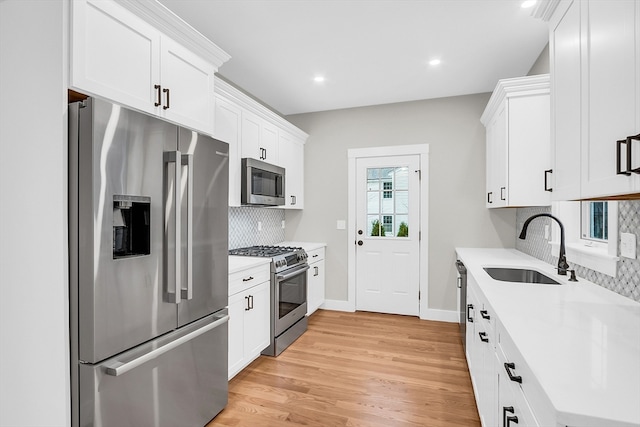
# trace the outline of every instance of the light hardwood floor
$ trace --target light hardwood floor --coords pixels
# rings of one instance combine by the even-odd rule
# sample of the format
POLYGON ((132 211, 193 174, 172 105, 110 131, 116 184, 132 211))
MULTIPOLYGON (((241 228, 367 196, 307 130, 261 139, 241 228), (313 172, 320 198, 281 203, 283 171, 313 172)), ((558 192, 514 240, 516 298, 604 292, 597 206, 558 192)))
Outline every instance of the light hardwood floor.
POLYGON ((262 427, 302 425, 313 426, 347 426, 388 427, 392 426, 473 427, 480 425, 467 366, 459 336, 457 324, 419 320, 414 317, 362 312, 350 313, 319 310, 310 317, 308 331, 277 358, 262 356, 229 382, 229 404, 207 427, 228 426, 262 427))

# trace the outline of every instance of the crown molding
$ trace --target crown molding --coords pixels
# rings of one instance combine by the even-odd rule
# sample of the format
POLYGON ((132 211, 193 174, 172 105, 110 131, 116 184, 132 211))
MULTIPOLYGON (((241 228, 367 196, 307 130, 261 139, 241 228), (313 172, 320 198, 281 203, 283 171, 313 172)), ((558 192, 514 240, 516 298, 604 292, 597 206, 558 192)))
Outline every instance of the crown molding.
POLYGON ((309 135, 289 122, 281 116, 257 101, 231 84, 215 75, 214 80, 214 90, 215 94, 223 97, 234 104, 253 113, 262 118, 276 125, 304 143, 307 139, 309 135))
POLYGON ((507 98, 526 95, 550 93, 550 74, 541 74, 530 76, 506 79, 499 80, 480 119, 481 123, 486 127, 494 114, 507 98))
POLYGON ((215 66, 216 70, 231 58, 227 53, 159 2, 154 0, 116 0, 114 1, 174 40, 200 56, 215 66))
POLYGON ((555 11, 561 0, 540 0, 534 7, 531 14, 534 18, 544 20, 542 21, 548 22, 555 11))

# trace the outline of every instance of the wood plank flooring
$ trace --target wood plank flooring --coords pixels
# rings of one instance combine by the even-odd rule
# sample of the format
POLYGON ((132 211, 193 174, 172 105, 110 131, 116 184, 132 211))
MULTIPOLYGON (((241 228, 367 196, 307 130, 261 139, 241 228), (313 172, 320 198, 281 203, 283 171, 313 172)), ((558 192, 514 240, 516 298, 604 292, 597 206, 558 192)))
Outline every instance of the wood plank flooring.
POLYGON ((362 312, 350 313, 320 310, 310 317, 308 331, 277 358, 262 356, 229 382, 229 402, 227 407, 205 427, 261 427, 303 425, 314 426, 387 427, 391 426, 468 427, 480 426, 471 383, 456 324, 420 320, 414 317, 362 312))

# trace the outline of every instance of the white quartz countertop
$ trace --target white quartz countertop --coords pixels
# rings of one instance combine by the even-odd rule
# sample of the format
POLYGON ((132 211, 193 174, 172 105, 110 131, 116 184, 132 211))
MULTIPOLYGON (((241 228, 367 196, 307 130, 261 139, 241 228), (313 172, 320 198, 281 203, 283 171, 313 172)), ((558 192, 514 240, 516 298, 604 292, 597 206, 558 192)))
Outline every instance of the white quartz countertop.
POLYGON ((271 263, 271 258, 243 256, 228 256, 228 266, 229 274, 235 273, 241 271, 254 267, 271 263))
POLYGON ((580 278, 578 283, 567 282, 568 277, 558 276, 554 267, 514 249, 493 249, 457 248, 456 252, 467 268, 468 274, 473 277, 528 366, 556 412, 556 419, 561 425, 602 427, 627 426, 640 426, 640 303, 634 301, 580 278), (514 283, 494 280, 482 268, 493 267, 522 267, 537 270, 562 283, 562 286, 514 283))
POLYGON ((325 247, 326 247, 326 243, 310 242, 288 241, 283 241, 285 242, 278 243, 277 246, 301 247, 307 252, 325 247))

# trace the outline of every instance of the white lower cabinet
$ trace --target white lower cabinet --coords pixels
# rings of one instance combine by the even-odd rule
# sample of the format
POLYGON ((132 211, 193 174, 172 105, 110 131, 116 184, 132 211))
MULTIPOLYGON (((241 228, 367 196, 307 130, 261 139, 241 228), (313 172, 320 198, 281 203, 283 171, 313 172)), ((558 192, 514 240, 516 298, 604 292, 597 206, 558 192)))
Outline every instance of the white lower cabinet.
POLYGON ((520 355, 476 283, 473 276, 469 275, 467 285, 467 326, 466 355, 482 427, 506 427, 557 426, 555 420, 548 413, 547 407, 542 400, 532 381, 533 375, 520 355), (534 415, 534 407, 540 410, 534 415))
MULTIPOLYGON (((467 327, 467 344, 470 358, 468 363, 479 413, 482 425, 486 427, 497 425, 496 420, 496 394, 497 388, 495 354, 495 319, 489 306, 473 287, 468 286, 467 296, 471 311, 467 321, 473 323, 473 327, 467 327)), ((468 283, 474 279, 469 276, 468 283)))
POLYGON ((325 295, 325 263, 324 256, 325 251, 324 247, 307 252, 308 256, 309 269, 307 272, 307 315, 311 315, 324 303, 325 295))
POLYGON ((270 324, 270 299, 269 264, 257 268, 245 270, 235 275, 230 275, 229 282, 231 288, 237 292, 229 296, 229 318, 228 329, 229 333, 228 370, 229 380, 259 356, 262 351, 269 345, 270 336, 269 332, 270 324), (243 282, 246 287, 241 287, 243 282))

